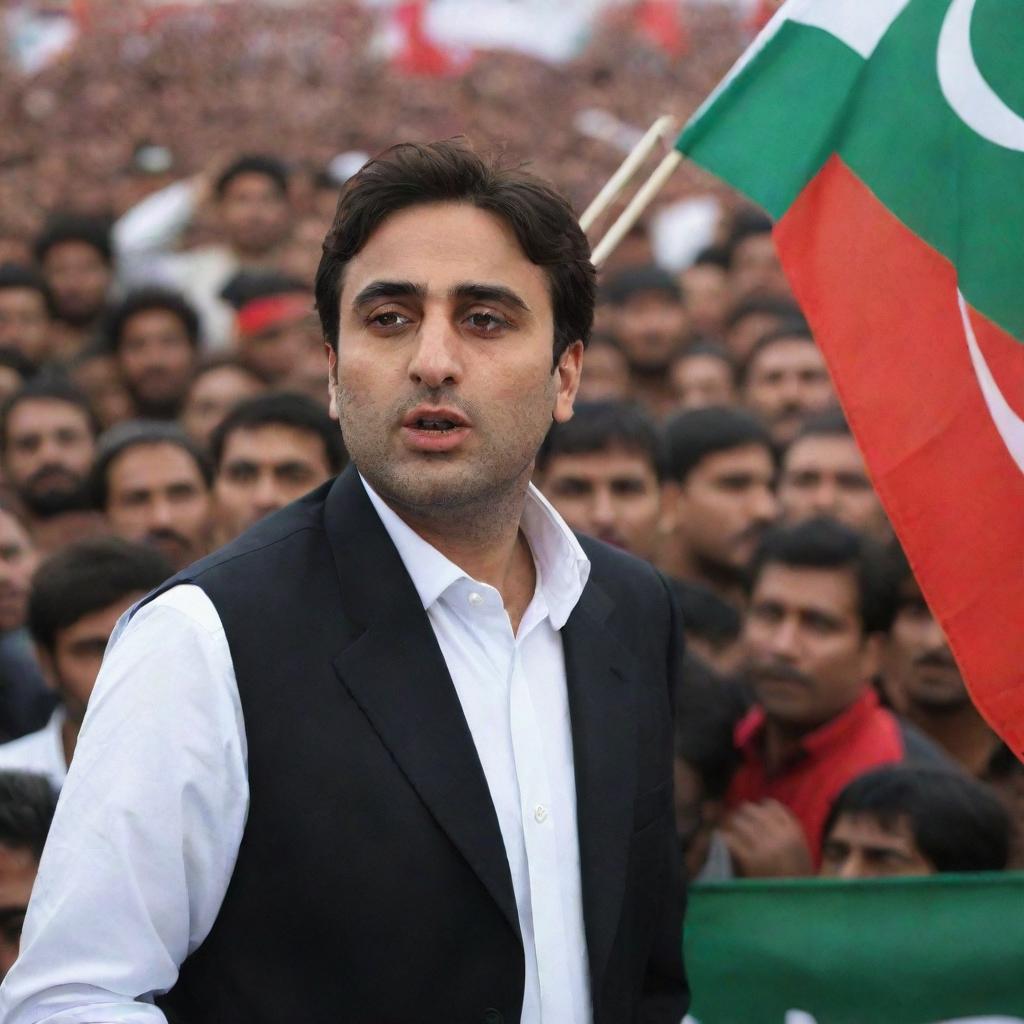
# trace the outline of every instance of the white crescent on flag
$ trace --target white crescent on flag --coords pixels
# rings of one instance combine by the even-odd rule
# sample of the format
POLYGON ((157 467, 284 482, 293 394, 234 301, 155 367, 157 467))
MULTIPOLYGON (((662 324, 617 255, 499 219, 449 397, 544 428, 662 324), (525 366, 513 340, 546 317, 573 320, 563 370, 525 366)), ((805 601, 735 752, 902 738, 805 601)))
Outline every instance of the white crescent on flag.
POLYGON ((977 66, 970 40, 971 23, 977 0, 953 0, 945 17, 938 42, 937 67, 940 85, 947 102, 960 119, 977 134, 998 146, 1017 151, 1024 151, 1024 119, 1007 105, 990 86, 977 66))
POLYGON ((1020 470, 1024 474, 1024 422, 1005 399, 983 355, 972 326, 966 302, 959 290, 957 296, 973 368, 990 415, 1005 446, 1020 470))

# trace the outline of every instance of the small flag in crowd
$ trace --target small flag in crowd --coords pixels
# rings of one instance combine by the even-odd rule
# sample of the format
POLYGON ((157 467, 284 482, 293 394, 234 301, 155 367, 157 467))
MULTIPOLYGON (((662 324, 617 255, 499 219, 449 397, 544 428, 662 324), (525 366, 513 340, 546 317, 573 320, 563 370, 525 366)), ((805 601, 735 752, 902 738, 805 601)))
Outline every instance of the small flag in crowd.
POLYGON ((1020 756, 1024 749, 1024 129, 1024 5, 981 0, 788 0, 681 134, 678 150, 739 188, 776 217, 779 254, 824 354, 875 483, 930 605, 941 621, 977 707, 1020 756))

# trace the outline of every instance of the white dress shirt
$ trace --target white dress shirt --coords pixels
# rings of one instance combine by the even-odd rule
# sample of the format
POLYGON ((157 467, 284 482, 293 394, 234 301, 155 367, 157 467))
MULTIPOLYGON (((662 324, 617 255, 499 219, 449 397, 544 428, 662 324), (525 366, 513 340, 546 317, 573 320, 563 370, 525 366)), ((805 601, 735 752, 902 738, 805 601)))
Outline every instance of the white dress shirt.
MULTIPOLYGON (((215 921, 234 868, 248 808, 247 751, 240 699, 223 627, 212 603, 199 587, 185 585, 166 592, 115 629, 85 720, 44 855, 24 929, 21 957, 0 989, 0 1019, 9 1024, 153 1024, 165 1021, 151 997, 174 986, 180 963, 203 942, 215 921)), ((531 487, 521 522, 538 570, 535 593, 514 636, 498 591, 471 578, 407 527, 367 485, 367 492, 415 585, 448 666, 488 783, 510 867, 527 965, 521 1024, 587 1024, 592 1019, 582 902, 572 747, 561 630, 581 594, 591 567, 576 539, 539 492, 531 487)))
POLYGON ((41 774, 47 777, 53 786, 59 790, 63 784, 67 771, 62 731, 66 716, 63 706, 58 706, 42 729, 0 745, 0 771, 20 771, 41 774))

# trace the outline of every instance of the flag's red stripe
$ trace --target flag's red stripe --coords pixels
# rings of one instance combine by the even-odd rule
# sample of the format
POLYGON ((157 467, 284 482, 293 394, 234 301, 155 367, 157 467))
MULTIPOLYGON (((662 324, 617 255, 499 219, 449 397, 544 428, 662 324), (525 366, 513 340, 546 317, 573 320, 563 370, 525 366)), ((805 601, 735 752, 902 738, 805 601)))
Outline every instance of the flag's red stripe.
MULTIPOLYGON (((838 158, 832 159, 791 207, 775 231, 783 262, 828 362, 843 405, 885 505, 930 604, 943 625, 977 706, 1019 756, 1024 752, 1024 475, 1010 456, 991 419, 972 368, 956 296, 957 279, 954 266, 900 223, 838 158)), ((979 342, 1008 401, 1020 411, 1020 382, 1024 380, 1024 347, 972 310, 979 342)))

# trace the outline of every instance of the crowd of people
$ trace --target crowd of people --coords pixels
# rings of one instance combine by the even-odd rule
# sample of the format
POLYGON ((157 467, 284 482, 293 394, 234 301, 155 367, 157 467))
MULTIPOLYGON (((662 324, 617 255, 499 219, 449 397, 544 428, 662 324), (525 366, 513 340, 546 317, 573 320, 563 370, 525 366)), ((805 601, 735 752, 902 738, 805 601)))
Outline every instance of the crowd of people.
MULTIPOLYGON (((323 341, 312 303, 313 278, 344 172, 332 158, 340 149, 372 151, 392 141, 487 127, 485 137, 509 136, 580 203, 615 161, 596 142, 577 139, 561 117, 578 104, 614 106, 623 117, 650 113, 645 81, 684 105, 710 87, 742 36, 722 11, 706 11, 689 60, 673 71, 657 54, 635 49, 618 69, 614 39, 600 39, 569 73, 510 56, 483 62, 464 79, 421 85, 378 75, 364 52, 372 22, 359 4, 311 5, 308 19, 261 11, 248 26, 221 11, 231 59, 212 62, 194 18, 144 34, 94 30, 77 57, 14 89, 34 130, 9 135, 29 156, 0 171, 0 952, 0 977, 16 958, 22 920, 58 791, 67 772, 107 642, 123 612, 162 580, 343 470, 348 457, 329 408, 323 341), (95 126, 124 97, 113 84, 128 55, 130 72, 150 85, 125 124, 95 126), (33 112, 77 84, 88 116, 64 133, 33 112), (546 110, 573 96, 558 118, 518 117, 543 94, 546 110), (345 131, 320 131, 325 118, 337 116, 340 96, 348 97, 345 131), (153 148, 176 155, 171 166, 148 167, 153 148), (255 44, 281 26, 286 45, 255 44)), ((672 579, 689 651, 676 698, 676 817, 691 880, 820 875, 847 878, 1005 869, 1023 863, 1016 826, 1024 822, 1024 769, 979 715, 896 540, 834 395, 827 368, 779 265, 766 216, 728 200, 714 241, 681 271, 658 266, 647 227, 634 230, 600 276, 600 302, 574 418, 552 428, 536 462, 535 484, 571 527, 648 560, 672 579)))

